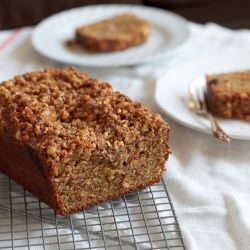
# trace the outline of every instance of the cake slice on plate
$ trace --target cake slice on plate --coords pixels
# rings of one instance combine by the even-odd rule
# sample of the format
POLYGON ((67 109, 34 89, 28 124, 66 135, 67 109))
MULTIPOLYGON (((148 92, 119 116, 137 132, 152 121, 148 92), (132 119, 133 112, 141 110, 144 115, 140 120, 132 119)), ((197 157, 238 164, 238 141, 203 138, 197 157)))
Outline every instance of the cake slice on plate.
POLYGON ((250 121, 250 71, 243 71, 241 72, 236 72, 220 74, 210 75, 206 76, 207 88, 207 105, 209 110, 214 114, 222 117, 231 118, 237 118, 246 120, 250 121))
POLYGON ((85 26, 80 27, 76 29, 76 41, 81 45, 87 50, 91 52, 98 52, 113 51, 124 50, 130 47, 142 44, 148 39, 150 31, 150 25, 147 21, 136 16, 132 14, 122 14, 102 21, 85 26))

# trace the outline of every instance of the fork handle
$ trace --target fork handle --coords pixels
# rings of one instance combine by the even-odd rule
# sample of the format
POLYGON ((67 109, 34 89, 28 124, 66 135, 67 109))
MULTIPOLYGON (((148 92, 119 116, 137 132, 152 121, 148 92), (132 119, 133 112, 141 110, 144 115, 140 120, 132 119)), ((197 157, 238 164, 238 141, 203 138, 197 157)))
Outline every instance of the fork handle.
POLYGON ((223 130, 219 125, 217 120, 209 111, 207 114, 209 118, 211 125, 212 132, 215 138, 216 138, 222 142, 223 142, 227 143, 231 141, 231 139, 223 130))

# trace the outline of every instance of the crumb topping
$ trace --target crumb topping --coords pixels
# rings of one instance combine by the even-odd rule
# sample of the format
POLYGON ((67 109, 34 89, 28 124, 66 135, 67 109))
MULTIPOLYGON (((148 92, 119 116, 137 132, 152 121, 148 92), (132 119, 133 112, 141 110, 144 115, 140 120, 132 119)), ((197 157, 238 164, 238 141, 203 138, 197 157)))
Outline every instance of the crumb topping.
POLYGON ((111 86, 107 83, 103 83, 95 79, 90 78, 85 74, 77 72, 74 68, 60 69, 48 68, 41 71, 29 73, 16 77, 12 80, 7 81, 0 85, 0 99, 2 116, 7 123, 14 127, 14 136, 16 140, 27 143, 34 148, 40 157, 50 166, 67 161, 70 157, 83 151, 90 152, 94 150, 98 150, 103 153, 117 152, 125 144, 131 143, 139 139, 139 135, 146 135, 150 130, 161 131, 168 129, 167 125, 158 114, 152 113, 149 109, 144 107, 139 103, 134 102, 129 98, 118 92, 113 92, 111 86))

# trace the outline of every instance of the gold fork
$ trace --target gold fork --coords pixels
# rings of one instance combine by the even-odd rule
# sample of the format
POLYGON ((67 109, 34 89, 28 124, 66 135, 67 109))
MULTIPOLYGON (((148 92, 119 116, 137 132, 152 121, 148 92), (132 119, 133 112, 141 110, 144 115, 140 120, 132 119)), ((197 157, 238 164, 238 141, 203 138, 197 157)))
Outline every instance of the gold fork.
POLYGON ((228 143, 232 140, 231 139, 223 130, 219 125, 217 119, 208 111, 205 99, 205 91, 195 84, 191 84, 189 85, 188 96, 188 106, 190 110, 199 115, 202 115, 208 117, 210 121, 211 126, 211 130, 214 137, 221 141, 221 142, 228 143))

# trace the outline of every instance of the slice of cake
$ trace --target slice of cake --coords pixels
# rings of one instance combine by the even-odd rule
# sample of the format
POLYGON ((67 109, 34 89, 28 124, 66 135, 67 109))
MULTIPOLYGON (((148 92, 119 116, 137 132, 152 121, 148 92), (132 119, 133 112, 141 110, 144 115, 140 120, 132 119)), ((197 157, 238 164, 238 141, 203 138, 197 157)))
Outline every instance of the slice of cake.
POLYGON ((116 51, 120 50, 124 50, 130 47, 138 45, 144 43, 148 39, 150 30, 150 24, 145 20, 139 18, 131 14, 124 14, 118 16, 85 26, 80 27, 76 29, 76 38, 77 42, 83 46, 86 50, 93 52, 116 51))
POLYGON ((169 153, 167 144, 169 131, 169 127, 158 114, 154 114, 148 109, 118 92, 113 92, 110 85, 88 77, 72 68, 64 69, 49 69, 25 74, 0 84, 0 102, 1 106, 0 133, 0 170, 63 215, 97 204, 160 181, 164 169, 164 165, 169 153))
POLYGON ((207 85, 207 105, 209 110, 216 115, 229 118, 238 118, 248 120, 250 121, 250 71, 246 71, 242 72, 236 72, 223 74, 209 75, 206 77, 207 85))

